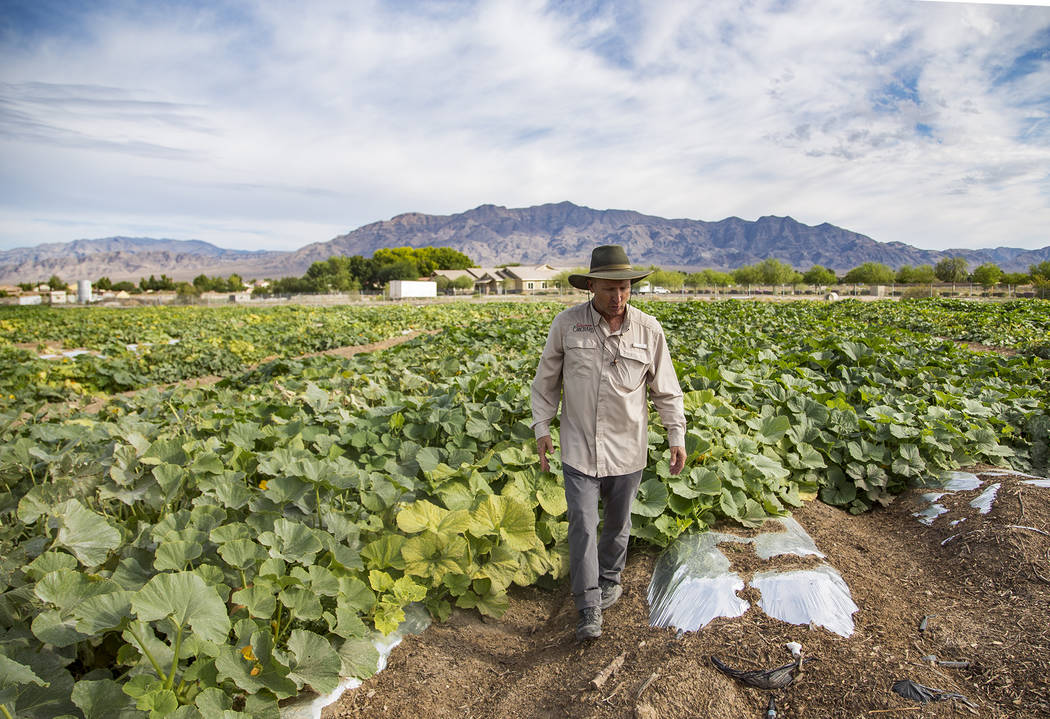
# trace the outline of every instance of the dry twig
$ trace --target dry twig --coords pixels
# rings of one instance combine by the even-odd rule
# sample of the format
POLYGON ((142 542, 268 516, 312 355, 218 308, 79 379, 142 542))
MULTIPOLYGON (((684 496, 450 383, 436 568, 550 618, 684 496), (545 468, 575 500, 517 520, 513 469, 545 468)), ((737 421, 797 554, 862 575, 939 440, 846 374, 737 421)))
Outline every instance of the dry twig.
POLYGON ((619 670, 622 666, 626 657, 626 652, 623 652, 614 659, 591 680, 591 684, 594 689, 600 689, 609 678, 619 670))

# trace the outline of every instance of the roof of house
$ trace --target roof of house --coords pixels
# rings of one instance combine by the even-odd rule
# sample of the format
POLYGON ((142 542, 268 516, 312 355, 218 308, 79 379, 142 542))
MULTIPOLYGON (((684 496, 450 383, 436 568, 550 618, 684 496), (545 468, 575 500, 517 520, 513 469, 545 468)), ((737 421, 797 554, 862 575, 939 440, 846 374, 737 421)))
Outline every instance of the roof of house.
POLYGON ((549 265, 545 264, 531 267, 525 266, 515 266, 503 268, 499 271, 505 275, 522 281, 549 280, 561 273, 561 270, 553 268, 549 265))

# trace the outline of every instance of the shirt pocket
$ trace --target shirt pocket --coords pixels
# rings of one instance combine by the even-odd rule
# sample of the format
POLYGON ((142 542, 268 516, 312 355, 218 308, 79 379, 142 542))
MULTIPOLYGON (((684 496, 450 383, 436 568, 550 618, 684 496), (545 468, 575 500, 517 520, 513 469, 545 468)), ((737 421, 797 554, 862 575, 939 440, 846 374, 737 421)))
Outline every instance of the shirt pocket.
POLYGON ((591 376, 595 370, 598 360, 599 345, 597 339, 590 335, 582 334, 567 336, 564 341, 564 378, 572 378, 577 379, 591 376))
POLYGON ((612 378, 614 383, 621 391, 632 392, 640 387, 645 380, 648 370, 651 365, 649 350, 630 347, 621 349, 613 369, 612 378))

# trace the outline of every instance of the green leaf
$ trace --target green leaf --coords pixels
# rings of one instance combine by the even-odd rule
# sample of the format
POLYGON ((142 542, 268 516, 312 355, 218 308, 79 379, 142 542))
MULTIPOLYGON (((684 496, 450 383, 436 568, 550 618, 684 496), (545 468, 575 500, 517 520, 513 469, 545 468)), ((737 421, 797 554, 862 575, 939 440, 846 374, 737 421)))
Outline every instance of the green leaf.
POLYGON ((393 568, 401 570, 404 566, 404 562, 401 556, 401 550, 405 537, 395 534, 386 534, 365 546, 361 551, 361 556, 370 568, 381 569, 393 568))
POLYGON ((220 545, 217 552, 228 565, 240 569, 247 569, 256 565, 268 556, 266 550, 255 541, 247 539, 233 539, 220 545))
POLYGON ((140 711, 136 710, 132 698, 123 692, 119 683, 109 679, 99 680, 81 680, 74 685, 71 696, 73 702, 83 712, 85 719, 140 719, 144 716, 140 711))
POLYGON ((784 416, 779 415, 764 418, 758 430, 758 434, 756 438, 759 442, 767 444, 774 444, 780 440, 791 427, 791 422, 789 418, 784 416))
POLYGON ((397 515, 397 524, 402 531, 411 534, 427 530, 442 534, 460 534, 466 531, 470 524, 470 514, 464 510, 450 511, 433 504, 425 500, 419 500, 403 508, 397 515))
POLYGON ((88 509, 77 500, 72 499, 55 506, 51 513, 61 524, 55 539, 56 544, 69 549, 83 565, 89 568, 97 567, 106 561, 110 552, 121 546, 121 536, 119 531, 110 525, 106 518, 88 509))
POLYGON ((375 674, 378 670, 379 652, 371 639, 361 638, 352 638, 342 643, 338 652, 341 662, 340 675, 365 679, 375 674))
POLYGON ((35 684, 42 687, 50 686, 48 682, 41 678, 28 666, 15 661, 0 653, 0 688, 15 687, 28 684, 35 684))
POLYGON ((259 535, 259 541, 270 547, 270 555, 288 561, 309 565, 319 551, 323 548, 321 542, 307 526, 299 522, 293 522, 282 517, 277 519, 274 523, 273 533, 265 532, 259 535))
POLYGON ((510 498, 494 495, 487 495, 470 515, 470 534, 479 537, 495 534, 511 548, 520 551, 524 551, 543 546, 535 532, 535 516, 532 510, 510 498))
POLYGON ((258 584, 233 592, 232 601, 245 606, 252 617, 268 619, 273 615, 276 609, 275 589, 265 584, 258 584))
POLYGON ((323 695, 332 691, 339 685, 339 675, 342 664, 340 656, 326 639, 308 630, 296 629, 290 633, 287 645, 292 658, 291 669, 288 676, 301 686, 306 685, 323 695))
POLYGON ((402 548, 402 557, 404 561, 404 571, 409 574, 430 579, 438 584, 447 572, 464 572, 470 561, 469 549, 466 540, 461 536, 447 537, 443 535, 428 531, 407 539, 402 548))
POLYGON ((231 628, 225 606, 215 589, 193 572, 180 572, 172 574, 157 574, 132 597, 132 609, 140 620, 148 622, 170 618, 177 626, 188 625, 200 639, 217 643, 224 643, 231 628))
POLYGON ((204 550, 200 543, 191 541, 167 541, 160 544, 157 548, 153 567, 158 571, 164 571, 169 570, 180 571, 186 568, 189 563, 199 558, 204 550))
POLYGON ((632 503, 631 512, 644 517, 656 517, 662 514, 667 505, 668 495, 667 487, 658 479, 653 478, 642 482, 632 503))
POLYGON ((100 635, 108 631, 122 629, 126 621, 131 619, 131 591, 121 590, 87 598, 74 608, 73 614, 77 621, 77 631, 89 636, 100 635))
POLYGON ((305 621, 319 619, 323 613, 318 596, 305 587, 290 587, 278 593, 278 598, 284 606, 288 608, 292 616, 305 621))

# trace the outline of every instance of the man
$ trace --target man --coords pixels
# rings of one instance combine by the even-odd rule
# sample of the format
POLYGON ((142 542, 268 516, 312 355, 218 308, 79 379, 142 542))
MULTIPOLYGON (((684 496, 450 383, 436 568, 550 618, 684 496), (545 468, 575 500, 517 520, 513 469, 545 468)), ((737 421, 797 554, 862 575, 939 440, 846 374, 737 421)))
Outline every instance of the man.
POLYGON ((562 402, 560 433, 562 467, 568 508, 571 588, 578 613, 576 636, 580 641, 601 635, 602 613, 621 596, 620 576, 624 567, 631 526, 631 506, 647 461, 648 395, 658 411, 670 442, 670 472, 678 474, 685 464, 683 399, 659 321, 628 304, 632 284, 652 273, 632 270, 624 249, 616 244, 594 248, 588 273, 570 275, 569 283, 592 293, 591 300, 565 310, 554 319, 532 385, 531 400, 534 430, 542 471, 549 471, 548 455, 554 451, 549 426, 562 402), (599 497, 604 501, 602 533, 597 536, 599 497))

